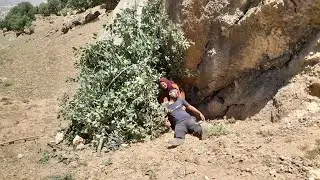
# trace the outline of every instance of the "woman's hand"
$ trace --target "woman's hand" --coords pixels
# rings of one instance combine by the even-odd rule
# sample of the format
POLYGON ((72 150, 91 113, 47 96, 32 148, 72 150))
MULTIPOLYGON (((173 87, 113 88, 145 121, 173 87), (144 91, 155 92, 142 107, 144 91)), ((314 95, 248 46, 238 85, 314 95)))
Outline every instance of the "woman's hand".
POLYGON ((171 124, 169 120, 167 118, 164 123, 165 127, 166 127, 170 129, 171 128, 171 124))

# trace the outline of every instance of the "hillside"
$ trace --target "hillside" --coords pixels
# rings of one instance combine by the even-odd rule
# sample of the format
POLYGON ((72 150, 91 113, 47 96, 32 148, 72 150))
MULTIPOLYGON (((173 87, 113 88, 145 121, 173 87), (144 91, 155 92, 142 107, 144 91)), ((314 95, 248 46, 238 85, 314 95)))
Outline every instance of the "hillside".
MULTIPOLYGON (((167 141, 174 135, 170 132, 155 140, 128 145, 124 143, 119 151, 98 153, 87 144, 83 150, 77 150, 65 143, 61 145, 53 145, 49 143, 55 140, 56 132, 69 123, 58 118, 59 104, 64 93, 73 94, 77 84, 65 82, 70 77, 75 77, 77 72, 74 67, 75 59, 73 49, 95 41, 94 36, 99 33, 103 25, 112 17, 101 10, 100 20, 81 26, 77 26, 66 34, 62 34, 61 29, 64 23, 75 17, 61 17, 53 16, 37 19, 34 34, 15 37, 14 33, 0 34, 0 143, 31 137, 36 138, 26 141, 17 141, 12 144, 0 145, 0 179, 12 180, 21 179, 57 179, 68 176, 78 180, 111 179, 208 179, 238 180, 301 179, 320 179, 320 52, 318 44, 320 38, 319 34, 310 38, 303 48, 296 55, 296 62, 302 62, 303 68, 285 82, 259 112, 243 121, 236 120, 232 118, 221 118, 209 121, 218 128, 213 129, 213 136, 206 140, 201 141, 189 135, 185 145, 172 149, 167 149, 167 141)), ((100 9, 96 7, 91 11, 100 9)))

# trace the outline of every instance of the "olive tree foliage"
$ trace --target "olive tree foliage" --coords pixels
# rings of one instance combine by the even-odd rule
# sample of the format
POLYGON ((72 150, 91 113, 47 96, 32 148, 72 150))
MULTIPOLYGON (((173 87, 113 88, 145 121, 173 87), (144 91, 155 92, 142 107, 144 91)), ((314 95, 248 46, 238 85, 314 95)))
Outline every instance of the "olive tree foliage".
POLYGON ((76 134, 84 137, 90 141, 95 145, 99 142, 105 141, 104 146, 111 149, 116 149, 123 143, 130 143, 153 138, 159 136, 163 131, 164 110, 157 100, 158 90, 158 80, 162 75, 175 76, 181 76, 183 71, 181 71, 184 60, 184 53, 189 45, 188 41, 184 37, 182 31, 169 20, 163 6, 159 0, 154 1, 150 1, 148 5, 144 7, 141 17, 139 19, 135 9, 125 9, 122 13, 118 14, 114 23, 106 28, 112 35, 112 38, 99 41, 94 44, 88 45, 79 49, 77 54, 79 59, 76 64, 79 70, 79 74, 75 81, 79 83, 79 88, 76 93, 71 99, 65 98, 62 107, 61 115, 66 119, 71 120, 71 124, 67 131, 67 135, 71 140, 76 134), (119 43, 114 43, 116 39, 121 39, 119 43))
POLYGON ((63 7, 63 3, 60 2, 60 0, 48 0, 47 3, 41 3, 38 7, 38 13, 43 15, 44 16, 50 16, 52 14, 59 15, 60 9, 61 11, 63 7))
POLYGON ((100 5, 109 1, 115 1, 113 0, 68 0, 68 6, 69 4, 72 8, 80 10, 85 10, 92 7, 99 5, 100 5))
POLYGON ((23 2, 21 3, 20 3, 16 6, 10 9, 9 13, 8 13, 4 19, 0 21, 0 27, 1 29, 5 28, 8 30, 16 30, 14 31, 22 30, 27 27, 29 27, 36 18, 35 17, 36 10, 34 6, 31 3, 27 2, 23 2))

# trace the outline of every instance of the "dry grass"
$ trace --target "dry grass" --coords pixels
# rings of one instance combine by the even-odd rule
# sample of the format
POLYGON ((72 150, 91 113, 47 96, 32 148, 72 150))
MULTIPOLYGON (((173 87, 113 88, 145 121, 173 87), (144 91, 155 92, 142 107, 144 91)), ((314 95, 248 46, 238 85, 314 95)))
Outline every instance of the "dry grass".
POLYGON ((211 136, 219 136, 228 134, 228 132, 226 128, 223 124, 213 124, 215 125, 211 125, 209 128, 209 130, 208 135, 211 136))
POLYGON ((301 145, 297 148, 300 149, 302 151, 306 151, 311 147, 307 144, 303 144, 305 145, 301 145))
POLYGON ((320 139, 316 139, 318 140, 315 140, 315 145, 316 145, 314 149, 306 151, 306 157, 310 159, 316 159, 320 154, 320 139))
POLYGON ((261 130, 255 134, 260 135, 263 137, 267 137, 274 136, 274 133, 269 130, 261 130))

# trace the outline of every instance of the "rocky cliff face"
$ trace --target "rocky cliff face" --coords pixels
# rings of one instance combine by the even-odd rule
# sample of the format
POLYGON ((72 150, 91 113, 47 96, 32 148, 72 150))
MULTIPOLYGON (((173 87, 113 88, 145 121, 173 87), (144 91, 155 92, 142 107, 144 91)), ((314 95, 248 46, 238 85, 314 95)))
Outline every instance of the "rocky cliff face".
POLYGON ((198 75, 193 79, 186 80, 187 94, 193 103, 197 103, 209 118, 226 115, 240 119, 244 119, 257 113, 270 101, 280 88, 286 84, 292 77, 302 69, 303 50, 319 29, 320 1, 316 0, 232 0, 167 0, 166 4, 170 17, 176 22, 181 24, 187 38, 193 42, 187 53, 186 67, 198 71, 198 75))

